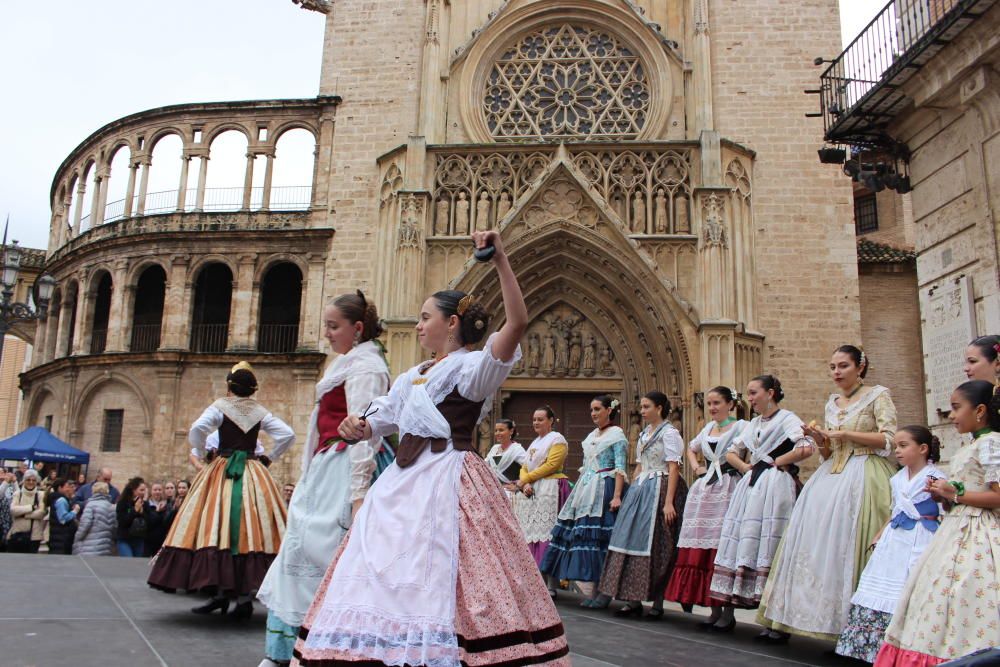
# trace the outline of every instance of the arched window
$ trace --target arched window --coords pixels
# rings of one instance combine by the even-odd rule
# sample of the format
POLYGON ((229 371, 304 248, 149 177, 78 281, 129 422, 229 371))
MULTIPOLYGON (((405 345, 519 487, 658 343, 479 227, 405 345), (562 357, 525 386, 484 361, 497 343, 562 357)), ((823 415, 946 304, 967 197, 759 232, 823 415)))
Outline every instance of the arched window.
POLYGON ((60 331, 60 335, 65 335, 66 347, 62 351, 64 356, 70 356, 73 352, 77 313, 78 304, 79 288, 77 283, 72 283, 66 290, 64 309, 69 310, 68 317, 64 323, 61 317, 59 323, 60 331))
POLYGON ((228 211, 239 210, 243 205, 245 175, 246 171, 248 142, 246 135, 236 130, 227 130, 215 137, 210 144, 204 208, 207 211, 228 211))
POLYGON ((198 352, 220 353, 226 350, 228 342, 228 332, 232 294, 233 275, 229 267, 222 263, 210 263, 199 272, 194 289, 194 304, 190 344, 191 351, 198 352))
POLYGON ((134 299, 133 320, 130 347, 131 352, 153 352, 159 348, 160 343, 165 294, 166 275, 162 267, 153 264, 142 272, 137 282, 134 299))
POLYGON ((117 148, 110 162, 110 176, 105 185, 107 195, 105 196, 106 204, 103 219, 104 223, 112 222, 123 217, 125 209, 125 198, 130 177, 130 170, 131 154, 128 145, 123 145, 117 148))
POLYGON ((300 128, 295 128, 282 133, 276 142, 271 189, 269 195, 269 208, 273 210, 304 210, 310 208, 316 139, 310 131, 300 128))
POLYGON ((260 301, 260 313, 258 333, 258 348, 259 352, 287 353, 295 350, 298 343, 298 336, 302 287, 302 274, 298 266, 289 262, 275 264, 265 274, 261 284, 260 301))
POLYGON ((645 125, 651 102, 650 86, 645 68, 634 50, 620 38, 604 29, 589 25, 568 22, 539 28, 521 36, 502 50, 487 75, 481 98, 487 129, 496 141, 532 141, 563 138, 585 140, 635 139, 645 125))
POLYGON ((90 354, 102 354, 106 348, 113 286, 111 275, 107 272, 103 272, 95 287, 92 325, 91 329, 90 354))
POLYGON ((77 183, 77 189, 74 198, 75 199, 74 220, 79 220, 78 233, 82 233, 92 226, 91 213, 96 187, 96 164, 92 162, 87 166, 81 181, 77 183), (83 190, 79 190, 82 186, 83 190))
POLYGON ((182 166, 181 161, 183 149, 183 141, 178 134, 168 134, 159 138, 152 148, 144 210, 145 214, 169 213, 175 211, 177 207, 177 190, 182 166))

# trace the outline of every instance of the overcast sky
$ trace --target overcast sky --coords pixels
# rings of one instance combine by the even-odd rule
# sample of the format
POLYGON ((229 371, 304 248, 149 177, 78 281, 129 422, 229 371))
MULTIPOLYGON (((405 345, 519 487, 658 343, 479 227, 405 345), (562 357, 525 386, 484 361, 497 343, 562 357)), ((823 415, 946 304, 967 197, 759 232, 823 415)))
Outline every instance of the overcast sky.
MULTIPOLYGON (((0 108, 0 125, 7 132, 0 169, 0 216, 10 215, 11 237, 30 247, 45 247, 50 219, 49 191, 56 167, 84 138, 105 124, 127 114, 164 105, 192 102, 315 96, 318 92, 324 16, 299 9, 289 0, 169 0, 103 0, 99 2, 0 0, 0 108)), ((885 3, 872 0, 841 0, 843 40, 848 43, 885 3)))

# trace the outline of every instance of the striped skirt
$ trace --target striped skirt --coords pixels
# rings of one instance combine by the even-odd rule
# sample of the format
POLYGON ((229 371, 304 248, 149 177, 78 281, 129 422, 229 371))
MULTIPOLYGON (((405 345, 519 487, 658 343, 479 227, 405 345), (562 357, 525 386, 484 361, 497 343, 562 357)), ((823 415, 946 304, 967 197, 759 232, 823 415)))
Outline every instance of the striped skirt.
POLYGON ((170 592, 178 590, 211 592, 227 596, 248 595, 257 590, 279 549, 286 524, 286 509, 279 489, 265 466, 253 459, 247 461, 242 478, 242 502, 238 542, 234 550, 230 522, 234 480, 226 476, 227 458, 218 457, 201 471, 195 478, 162 547, 154 559, 148 582, 150 586, 170 592))

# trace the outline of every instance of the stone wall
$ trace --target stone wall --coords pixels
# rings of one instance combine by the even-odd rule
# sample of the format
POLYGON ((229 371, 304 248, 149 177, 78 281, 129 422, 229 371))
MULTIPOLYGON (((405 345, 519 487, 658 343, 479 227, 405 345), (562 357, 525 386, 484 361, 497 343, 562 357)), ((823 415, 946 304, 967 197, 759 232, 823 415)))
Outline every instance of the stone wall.
POLYGON ((851 188, 838 166, 820 164, 815 150, 822 140, 822 120, 803 116, 815 110, 816 98, 802 93, 814 87, 818 72, 811 62, 815 56, 830 56, 840 51, 838 4, 835 0, 810 0, 793 3, 776 3, 770 0, 713 0, 708 4, 712 44, 713 108, 716 129, 723 136, 756 151, 753 192, 756 229, 758 324, 766 339, 765 369, 780 377, 788 395, 787 406, 806 420, 820 417, 831 386, 826 368, 831 351, 841 344, 860 340, 860 316, 851 188))

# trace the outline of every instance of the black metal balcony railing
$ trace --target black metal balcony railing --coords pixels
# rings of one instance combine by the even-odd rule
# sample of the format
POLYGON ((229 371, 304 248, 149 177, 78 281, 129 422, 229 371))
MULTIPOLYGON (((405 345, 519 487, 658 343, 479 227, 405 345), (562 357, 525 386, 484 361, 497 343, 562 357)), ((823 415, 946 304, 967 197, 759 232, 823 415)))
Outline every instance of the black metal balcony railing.
POLYGON ((137 324, 132 327, 130 350, 133 352, 154 352, 159 348, 161 335, 161 324, 137 324))
POLYGON ((826 141, 866 147, 886 145, 885 127, 904 106, 906 98, 899 88, 997 0, 890 0, 881 11, 844 50, 821 75, 821 105, 826 141))
POLYGON ((210 353, 220 353, 225 351, 228 340, 228 324, 194 324, 192 328, 190 343, 190 348, 193 352, 210 353))
POLYGON ((91 337, 90 354, 101 354, 106 350, 108 330, 106 328, 102 329, 93 329, 91 337))
MULTIPOLYGON (((183 208, 179 208, 179 190, 172 190, 147 193, 143 215, 153 215, 169 213, 194 211, 197 207, 197 188, 186 189, 183 208)), ((285 186, 271 188, 268 211, 294 211, 307 210, 311 206, 312 186, 285 186)), ((206 212, 237 211, 243 209, 245 189, 240 187, 206 188, 202 210, 206 212)), ((125 217, 125 208, 126 198, 106 204, 102 224, 116 221, 125 217)), ((249 210, 260 210, 263 206, 264 187, 251 187, 249 210)), ((135 195, 132 200, 131 215, 138 215, 139 196, 135 195)), ((80 229, 89 229, 91 215, 81 216, 80 229)))
POLYGON ((295 324, 288 325, 278 324, 261 324, 258 331, 258 342, 257 347, 259 352, 270 353, 287 353, 292 352, 297 348, 299 326, 295 324))

